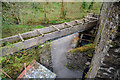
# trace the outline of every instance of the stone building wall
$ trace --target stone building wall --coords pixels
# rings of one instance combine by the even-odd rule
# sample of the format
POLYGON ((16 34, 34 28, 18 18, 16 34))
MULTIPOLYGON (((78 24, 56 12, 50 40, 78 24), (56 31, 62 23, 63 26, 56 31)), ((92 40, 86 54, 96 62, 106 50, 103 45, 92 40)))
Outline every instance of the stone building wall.
POLYGON ((119 73, 120 59, 120 40, 119 36, 120 38, 119 30, 120 24, 119 20, 120 14, 120 2, 104 2, 102 6, 102 7, 99 20, 99 26, 98 33, 96 37, 95 42, 97 45, 95 51, 94 57, 93 57, 89 71, 87 75, 87 79, 88 78, 116 78, 114 77, 118 75, 115 73, 119 73), (117 42, 117 43, 115 46, 114 44, 117 42), (117 75, 114 75, 115 74, 117 75))

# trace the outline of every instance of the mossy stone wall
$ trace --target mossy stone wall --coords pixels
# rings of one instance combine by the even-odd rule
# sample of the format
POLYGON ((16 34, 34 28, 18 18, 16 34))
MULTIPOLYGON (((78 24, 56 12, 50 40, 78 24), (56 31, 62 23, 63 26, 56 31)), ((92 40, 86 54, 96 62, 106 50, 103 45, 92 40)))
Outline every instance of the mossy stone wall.
MULTIPOLYGON (((118 33, 117 29, 118 29, 119 24, 120 6, 119 7, 120 2, 104 2, 102 6, 102 7, 99 20, 99 28, 98 33, 96 37, 95 42, 97 45, 95 49, 95 54, 92 60, 91 65, 91 70, 88 72, 87 77, 88 78, 93 78, 98 77, 98 73, 99 74, 99 79, 101 76, 100 75, 105 74, 102 76, 104 79, 106 75, 108 76, 108 74, 103 70, 104 71, 100 71, 100 67, 104 65, 104 63, 103 62, 108 60, 104 57, 107 55, 108 55, 110 48, 114 46, 112 45, 111 44, 115 38, 116 37, 116 33, 118 33)), ((107 67, 112 67, 110 66, 109 66, 107 67)), ((109 77, 106 78, 111 78, 109 77)), ((113 53, 114 55, 114 52, 113 53)))

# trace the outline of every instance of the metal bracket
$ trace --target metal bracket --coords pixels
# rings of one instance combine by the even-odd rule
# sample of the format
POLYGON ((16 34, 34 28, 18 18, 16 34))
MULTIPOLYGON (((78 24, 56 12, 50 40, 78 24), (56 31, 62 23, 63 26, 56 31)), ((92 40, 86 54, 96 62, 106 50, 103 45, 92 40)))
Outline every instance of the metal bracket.
POLYGON ((52 26, 52 27, 59 31, 61 30, 53 25, 52 26))
POLYGON ((77 23, 84 24, 84 23, 77 20, 74 21, 77 23))
POLYGON ((40 33, 43 37, 44 36, 43 32, 42 34, 37 28, 36 31, 40 33))
POLYGON ((71 27, 74 27, 70 24, 65 22, 65 25, 67 25, 71 27))
POLYGON ((23 43, 24 41, 24 40, 22 36, 20 35, 22 34, 18 34, 18 35, 22 41, 23 43))

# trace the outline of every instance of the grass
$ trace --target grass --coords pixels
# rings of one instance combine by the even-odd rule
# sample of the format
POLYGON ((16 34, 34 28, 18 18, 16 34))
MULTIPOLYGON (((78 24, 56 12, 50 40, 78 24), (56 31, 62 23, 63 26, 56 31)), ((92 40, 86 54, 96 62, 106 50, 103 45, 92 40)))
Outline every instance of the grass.
POLYGON ((40 25, 38 26, 33 26, 19 25, 5 25, 5 23, 2 27, 2 38, 9 37, 10 36, 17 35, 17 34, 26 32, 31 31, 35 29, 42 28, 43 28, 45 27, 40 25))
MULTIPOLYGON (((65 19, 62 19, 60 15, 61 9, 61 3, 55 2, 53 2, 45 5, 46 9, 46 14, 47 20, 45 20, 44 13, 44 4, 46 3, 35 3, 37 4, 37 8, 33 8, 32 3, 23 3, 24 8, 21 8, 21 14, 23 22, 23 24, 16 25, 16 21, 15 16, 11 15, 10 11, 6 9, 4 14, 4 10, 3 8, 3 13, 6 17, 6 21, 3 21, 2 30, 2 38, 8 37, 13 35, 17 35, 17 34, 26 32, 31 31, 35 29, 41 28, 45 28, 39 24, 43 23, 47 24, 48 23, 52 24, 55 23, 62 23, 67 22, 78 19, 84 18, 84 16, 88 13, 94 13, 99 14, 101 3, 94 3, 94 5, 92 9, 88 9, 88 7, 90 3, 87 3, 87 5, 85 9, 81 8, 82 4, 81 2, 73 3, 65 3, 65 8, 66 14, 65 19), (37 25, 38 26, 33 26, 33 25, 37 25)), ((33 49, 25 51, 20 52, 17 54, 1 57, 0 58, 0 63, 2 63, 2 67, 3 71, 8 72, 6 73, 12 77, 12 78, 16 78, 16 77, 24 68, 24 63, 26 63, 28 65, 34 59, 36 59, 39 63, 40 54, 44 52, 45 50, 43 49, 48 49, 47 52, 49 49, 49 44, 48 44, 42 48, 40 47, 36 48, 38 49, 33 49)), ((86 51, 94 48, 94 45, 86 45, 88 46, 84 46, 81 48, 74 50, 75 52, 78 51, 86 51)), ((7 78, 8 77, 3 74, 2 75, 3 78, 7 78)), ((18 10, 17 7, 16 10, 18 10)), ((90 55, 89 55, 90 57, 92 56, 90 55)))
MULTIPOLYGON (((46 14, 47 19, 47 23, 48 23, 55 20, 59 23, 60 23, 65 20, 69 20, 69 21, 77 19, 79 19, 83 18, 86 14, 87 13, 92 13, 90 12, 94 13, 99 14, 100 9, 101 5, 101 3, 97 2, 96 1, 91 9, 88 9, 88 8, 90 4, 90 2, 86 2, 86 8, 83 8, 82 5, 83 3, 82 2, 70 3, 72 2, 64 3, 64 9, 66 13, 66 15, 65 19, 61 19, 61 5, 63 5, 59 2, 52 2, 50 3, 35 3, 36 7, 35 5, 35 9, 32 4, 33 3, 23 3, 23 6, 26 6, 21 8, 21 14, 23 22, 23 25, 37 25, 42 23, 46 23, 45 17, 44 13, 47 13, 46 14), (45 12, 44 11, 44 5, 46 10, 45 12)), ((9 14, 9 11, 6 11, 6 13, 2 13, 7 16, 9 15, 10 16, 6 18, 8 19, 6 19, 8 23, 14 23, 15 21, 16 20, 11 18, 14 18, 10 15, 12 14, 9 14)), ((16 9, 15 9, 16 11, 18 10, 16 9)))
MULTIPOLYGON (((14 79, 17 78, 17 77, 24 68, 24 63, 26 63, 26 65, 29 65, 32 61, 34 59, 38 62, 40 62, 40 58, 41 54, 45 54, 43 53, 50 51, 50 42, 47 42, 42 45, 44 45, 42 48, 40 43, 39 45, 37 48, 33 48, 26 51, 22 51, 16 54, 11 55, 7 56, 0 57, 0 65, 2 62, 2 70, 5 72, 14 79)), ((4 74, 3 75, 2 73, 1 78, 9 78, 4 74)))
MULTIPOLYGON (((99 14, 100 9, 101 5, 101 3, 95 2, 92 8, 90 9, 88 9, 88 8, 90 4, 90 2, 86 2, 86 6, 84 9, 82 6, 83 3, 82 2, 70 3, 72 2, 64 3, 64 9, 66 13, 65 19, 61 18, 61 5, 63 5, 59 2, 52 2, 50 3, 33 3, 35 4, 31 3, 23 3, 19 5, 21 5, 24 7, 21 7, 21 15, 19 14, 22 18, 22 23, 19 23, 19 25, 16 25, 17 21, 16 20, 15 15, 11 14, 9 9, 7 9, 3 8, 3 15, 7 17, 5 17, 5 21, 3 20, 2 34, 2 38, 4 38, 10 36, 15 35, 19 33, 23 33, 29 31, 30 31, 36 28, 43 28, 43 26, 32 26, 34 25, 47 24, 47 23, 51 24, 55 24, 67 22, 72 21, 78 19, 84 18, 84 15, 85 17, 87 13, 94 13, 99 14), (46 21, 44 13, 47 13, 46 14, 46 16, 47 20, 46 21), (45 12, 44 11, 44 5, 46 10, 45 12)), ((18 8, 14 8, 13 10, 17 12, 18 12, 18 8)), ((17 3, 15 4, 20 4, 18 3, 17 3)))

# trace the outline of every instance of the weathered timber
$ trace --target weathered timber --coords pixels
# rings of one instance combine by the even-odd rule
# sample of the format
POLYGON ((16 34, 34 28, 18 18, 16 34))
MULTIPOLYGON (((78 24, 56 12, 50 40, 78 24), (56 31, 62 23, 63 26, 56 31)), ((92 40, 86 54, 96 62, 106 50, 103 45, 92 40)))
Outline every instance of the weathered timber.
POLYGON ((42 33, 37 29, 36 31, 37 31, 43 36, 45 35, 42 33))
POLYGON ((65 25, 67 25, 71 27, 74 27, 70 24, 65 22, 65 25))
POLYGON ((53 25, 52 26, 52 27, 59 31, 61 30, 53 25))
POLYGON ((78 24, 84 24, 84 23, 77 20, 74 21, 78 24))
POLYGON ((2 52, 2 55, 0 55, 1 56, 12 54, 15 52, 17 52, 23 49, 25 49, 39 44, 40 43, 44 43, 46 41, 61 37, 63 36, 77 32, 81 32, 89 29, 93 27, 94 26, 96 26, 97 20, 96 21, 85 23, 83 26, 82 24, 67 28, 64 29, 59 32, 60 31, 51 32, 53 33, 44 34, 44 36, 40 36, 26 40, 23 42, 14 43, 12 47, 11 46, 7 46, 3 47, 2 48, 0 52, 2 52))
POLYGON ((21 40, 24 41, 23 36, 22 38, 21 34, 18 34, 21 40))
POLYGON ((82 40, 81 39, 83 38, 83 34, 81 34, 80 39, 79 43, 80 41, 80 44, 82 40))
MULTIPOLYGON (((21 36, 25 39, 26 38, 35 37, 40 35, 38 32, 38 31, 42 33, 43 34, 44 34, 56 31, 56 29, 52 27, 45 27, 47 28, 38 29, 36 32, 36 30, 24 33, 21 34, 21 36)), ((18 40, 20 40, 20 39, 19 35, 15 35, 13 36, 1 39, 0 38, 0 42, 4 43, 7 42, 14 42, 18 40)), ((67 23, 62 23, 64 24, 55 25, 53 26, 60 30, 61 29, 67 28, 71 26, 67 25, 64 25, 67 23)), ((78 24, 74 21, 70 22, 66 22, 71 25, 73 26, 78 24)))

